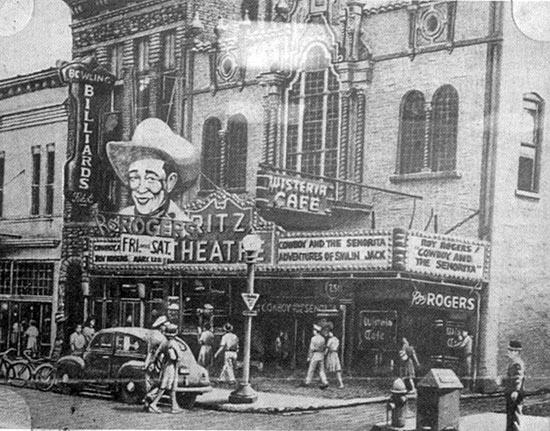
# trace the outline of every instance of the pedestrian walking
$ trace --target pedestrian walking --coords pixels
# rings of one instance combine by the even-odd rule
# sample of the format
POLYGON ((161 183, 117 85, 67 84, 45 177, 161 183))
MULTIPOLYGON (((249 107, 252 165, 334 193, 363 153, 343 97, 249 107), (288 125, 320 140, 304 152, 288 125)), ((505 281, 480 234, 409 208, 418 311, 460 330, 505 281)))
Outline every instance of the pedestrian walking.
POLYGON ((82 324, 80 323, 76 325, 75 331, 71 334, 70 339, 70 346, 71 354, 81 356, 86 346, 86 339, 82 332, 82 324))
POLYGON ((414 378, 416 377, 416 373, 415 368, 420 366, 415 350, 413 346, 409 344, 408 340, 404 337, 402 337, 402 346, 399 352, 399 358, 400 368, 399 366, 400 377, 404 380, 407 385, 408 382, 408 390, 411 392, 415 392, 416 390, 414 382, 414 378))
POLYGON ((223 328, 225 332, 221 340, 220 346, 213 358, 217 358, 224 351, 224 364, 219 379, 220 382, 224 382, 228 381, 231 385, 236 383, 234 372, 234 368, 236 361, 239 348, 239 339, 233 332, 233 326, 227 322, 223 328))
POLYGON ((507 375, 504 382, 506 405, 506 431, 521 431, 521 420, 524 395, 525 365, 520 355, 522 348, 520 341, 510 341, 507 355, 510 360, 507 371, 507 375))
POLYGON ((171 413, 179 413, 183 411, 179 405, 176 397, 178 381, 178 366, 182 359, 183 354, 179 345, 175 339, 177 332, 177 326, 173 324, 166 324, 166 335, 168 339, 163 352, 164 359, 161 374, 161 379, 160 388, 156 396, 150 404, 148 408, 148 412, 162 413, 158 406, 159 401, 166 391, 170 392, 171 404, 171 413))
POLYGON ((339 357, 339 346, 340 342, 338 338, 333 334, 333 326, 332 322, 328 322, 325 328, 326 336, 326 345, 325 368, 327 373, 335 373, 339 384, 339 388, 344 388, 343 380, 342 375, 341 363, 339 357))
POLYGON ((288 359, 289 355, 289 337, 287 332, 281 329, 278 333, 277 337, 275 339, 275 344, 274 348, 276 357, 276 369, 283 369, 287 364, 288 359))
POLYGON ((305 382, 305 386, 309 386, 313 379, 315 372, 318 371, 321 382, 320 388, 324 389, 328 387, 328 383, 325 371, 325 357, 326 343, 325 339, 321 334, 321 327, 315 323, 313 326, 313 335, 311 339, 308 354, 309 365, 305 382))
POLYGON ((459 350, 461 362, 461 368, 460 372, 465 384, 463 385, 468 388, 470 387, 470 382, 472 366, 473 344, 472 338, 467 329, 463 329, 460 336, 459 343, 455 346, 459 350))
POLYGON ((199 326, 198 340, 200 347, 198 358, 198 364, 208 369, 213 366, 213 354, 214 334, 211 330, 211 327, 209 323, 205 323, 202 330, 199 326))
POLYGON ((37 327, 37 324, 35 320, 30 320, 29 327, 25 330, 26 342, 26 350, 29 350, 32 356, 36 357, 38 353, 38 343, 39 331, 37 327))
POLYGON ((96 330, 95 329, 95 322, 96 324, 95 318, 91 317, 92 318, 88 318, 86 322, 82 331, 83 334, 86 339, 86 344, 88 345, 95 334, 96 330))
MULTIPOLYGON (((150 389, 145 396, 143 401, 145 410, 149 412, 149 406, 156 397, 159 391, 159 383, 156 382, 155 378, 162 371, 164 358, 164 353, 166 350, 168 343, 168 338, 165 341, 161 342, 154 352, 149 352, 145 362, 146 378, 150 389)), ((166 334, 166 330, 168 323, 168 319, 165 315, 161 315, 152 323, 152 328, 160 331, 164 335, 166 334)))

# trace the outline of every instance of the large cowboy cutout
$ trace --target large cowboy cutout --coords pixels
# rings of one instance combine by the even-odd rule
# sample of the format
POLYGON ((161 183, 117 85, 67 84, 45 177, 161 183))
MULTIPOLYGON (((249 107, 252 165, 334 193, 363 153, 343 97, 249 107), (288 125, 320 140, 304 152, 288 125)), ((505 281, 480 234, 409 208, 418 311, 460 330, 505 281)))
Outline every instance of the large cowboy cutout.
POLYGON ((188 217, 173 199, 187 190, 197 181, 200 167, 200 157, 199 150, 187 140, 173 133, 167 124, 157 118, 149 118, 141 122, 136 128, 131 141, 115 142, 108 142, 106 149, 109 160, 120 180, 129 187, 134 204, 121 210, 119 214, 128 215, 167 218, 190 221, 188 217))

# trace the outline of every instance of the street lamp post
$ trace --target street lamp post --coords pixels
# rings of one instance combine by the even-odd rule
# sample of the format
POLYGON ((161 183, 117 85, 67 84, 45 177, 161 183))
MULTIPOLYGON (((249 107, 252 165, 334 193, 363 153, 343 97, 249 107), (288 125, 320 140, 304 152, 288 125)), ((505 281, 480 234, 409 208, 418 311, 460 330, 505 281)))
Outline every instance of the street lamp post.
MULTIPOLYGON (((257 394, 252 388, 249 381, 250 373, 250 358, 251 346, 252 324, 252 313, 248 313, 246 320, 244 346, 243 369, 242 379, 238 388, 229 395, 228 401, 235 404, 254 403, 257 399, 257 394)), ((243 238, 242 243, 243 248, 246 253, 247 275, 247 294, 254 294, 254 288, 255 266, 257 258, 262 246, 262 240, 257 234, 248 234, 243 238)))

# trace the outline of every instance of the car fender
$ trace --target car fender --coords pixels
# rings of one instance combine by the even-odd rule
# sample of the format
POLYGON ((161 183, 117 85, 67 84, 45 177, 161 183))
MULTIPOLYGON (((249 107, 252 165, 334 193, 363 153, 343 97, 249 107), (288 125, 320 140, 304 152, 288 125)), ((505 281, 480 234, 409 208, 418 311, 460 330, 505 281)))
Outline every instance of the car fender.
POLYGON ((80 356, 68 355, 70 356, 65 356, 59 359, 56 364, 57 367, 64 366, 77 367, 80 371, 84 370, 85 366, 84 360, 80 356))
POLYGON ((137 360, 130 360, 121 366, 118 372, 118 376, 134 376, 137 374, 141 375, 145 375, 145 362, 137 360))

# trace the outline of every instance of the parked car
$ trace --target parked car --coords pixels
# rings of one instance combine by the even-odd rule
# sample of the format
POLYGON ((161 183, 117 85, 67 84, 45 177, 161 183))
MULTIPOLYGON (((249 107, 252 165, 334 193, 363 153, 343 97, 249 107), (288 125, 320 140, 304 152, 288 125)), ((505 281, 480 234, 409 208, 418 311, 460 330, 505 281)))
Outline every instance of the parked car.
MULTIPOLYGON (((92 339, 84 352, 82 357, 73 355, 64 356, 57 361, 56 373, 58 384, 74 393, 81 391, 85 386, 107 389, 119 396, 122 401, 133 404, 139 403, 154 384, 158 384, 159 376, 158 370, 147 375, 146 368, 146 361, 167 338, 159 331, 133 327, 116 327, 98 331, 92 339)), ((189 347, 183 340, 176 338, 179 343, 184 356, 179 371, 179 377, 177 395, 179 404, 188 408, 192 407, 198 395, 212 390, 207 370, 199 365, 189 347)))

